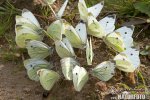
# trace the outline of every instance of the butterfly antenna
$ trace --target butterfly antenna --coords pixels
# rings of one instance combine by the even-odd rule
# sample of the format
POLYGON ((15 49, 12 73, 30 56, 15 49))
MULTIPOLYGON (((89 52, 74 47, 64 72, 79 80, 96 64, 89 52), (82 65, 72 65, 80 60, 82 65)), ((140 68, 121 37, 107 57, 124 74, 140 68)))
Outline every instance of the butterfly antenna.
POLYGON ((56 19, 57 17, 57 16, 55 12, 49 3, 48 5, 55 17, 56 19))

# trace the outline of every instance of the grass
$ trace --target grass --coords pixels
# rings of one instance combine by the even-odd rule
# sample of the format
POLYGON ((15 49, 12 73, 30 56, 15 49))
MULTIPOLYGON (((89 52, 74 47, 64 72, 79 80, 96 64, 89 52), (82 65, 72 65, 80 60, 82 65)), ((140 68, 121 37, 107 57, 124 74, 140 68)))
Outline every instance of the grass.
POLYGON ((1 53, 1 58, 4 60, 14 60, 15 58, 15 54, 16 50, 15 46, 14 37, 16 35, 12 34, 14 33, 14 27, 15 21, 14 19, 15 15, 20 13, 20 10, 14 7, 11 1, 10 0, 6 0, 1 6, 0 4, 0 38, 2 43, 6 43, 2 45, 0 55, 1 53))

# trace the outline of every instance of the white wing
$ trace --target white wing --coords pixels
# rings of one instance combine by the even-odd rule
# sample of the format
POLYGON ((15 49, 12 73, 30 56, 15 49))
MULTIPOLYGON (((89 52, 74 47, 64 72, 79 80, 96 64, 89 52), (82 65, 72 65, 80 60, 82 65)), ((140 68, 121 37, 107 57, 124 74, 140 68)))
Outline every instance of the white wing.
POLYGON ((114 31, 115 27, 116 16, 114 13, 113 15, 109 15, 99 21, 99 23, 103 28, 105 32, 106 35, 114 31))
POLYGON ((78 23, 75 29, 83 42, 84 43, 86 44, 87 38, 87 34, 86 27, 85 23, 80 22, 79 25, 78 23))
POLYGON ((125 47, 128 48, 133 46, 133 40, 132 35, 134 31, 134 27, 135 28, 132 24, 132 26, 124 26, 114 31, 121 33, 120 34, 122 37, 125 44, 125 47))
POLYGON ((62 41, 64 43, 71 53, 71 54, 75 55, 74 49, 73 48, 71 44, 67 38, 63 38, 62 41))
POLYGON ((40 25, 38 21, 34 15, 33 14, 33 13, 26 9, 23 9, 22 11, 22 15, 23 17, 28 19, 29 20, 37 26, 40 27, 40 25))
POLYGON ((103 1, 99 3, 89 8, 88 7, 88 12, 91 13, 92 13, 92 15, 96 18, 100 13, 104 5, 104 1, 103 1))
POLYGON ((89 43, 87 38, 86 52, 86 57, 88 65, 92 65, 92 62, 94 55, 92 46, 91 37, 89 43))
POLYGON ((57 14, 57 17, 60 18, 63 16, 64 12, 69 0, 66 0, 62 6, 57 14))
POLYGON ((85 84, 88 80, 88 74, 86 70, 84 68, 77 65, 76 65, 74 69, 73 70, 73 81, 74 87, 76 91, 80 91, 85 84))
POLYGON ((141 65, 140 64, 139 51, 133 48, 128 48, 122 53, 125 53, 128 57, 130 61, 134 66, 136 68, 137 68, 141 65))
POLYGON ((78 1, 84 5, 84 7, 88 8, 87 7, 85 1, 86 0, 80 0, 78 1))

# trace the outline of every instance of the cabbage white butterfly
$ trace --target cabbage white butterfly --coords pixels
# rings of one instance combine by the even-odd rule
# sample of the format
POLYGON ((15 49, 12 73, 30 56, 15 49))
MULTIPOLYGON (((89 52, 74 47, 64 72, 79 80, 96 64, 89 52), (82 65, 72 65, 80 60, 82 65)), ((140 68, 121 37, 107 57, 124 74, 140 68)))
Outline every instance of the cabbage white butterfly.
POLYGON ((96 19, 93 15, 89 14, 87 21, 87 24, 88 34, 96 37, 101 38, 105 36, 105 32, 104 32, 103 28, 96 19))
POLYGON ((110 61, 105 61, 103 62, 98 65, 93 69, 92 70, 92 75, 103 81, 107 81, 111 79, 114 75, 115 71, 114 72, 115 66, 115 64, 110 61))
POLYGON ((35 31, 31 29, 28 29, 24 27, 21 25, 16 25, 15 28, 16 35, 15 40, 17 45, 22 48, 25 48, 26 44, 26 41, 29 40, 38 40, 40 41, 44 38, 35 31))
POLYGON ((57 53, 61 58, 68 57, 74 57, 75 55, 74 51, 72 47, 72 46, 67 38, 63 38, 62 41, 55 41, 55 48, 57 53))
MULTIPOLYGON (((64 34, 66 37, 70 42, 72 46, 76 48, 84 48, 85 46, 84 46, 85 44, 84 43, 85 41, 83 43, 82 38, 85 38, 78 34, 81 34, 81 33, 77 33, 77 31, 75 30, 75 28, 67 22, 65 23, 65 33, 64 34), (81 36, 81 37, 80 37, 81 36)), ((76 27, 76 30, 79 26, 76 27)), ((86 34, 86 33, 83 33, 83 34, 86 34)), ((84 26, 84 25, 83 26, 84 26)), ((85 28, 85 27, 84 27, 85 28)))
POLYGON ((123 39, 120 34, 119 32, 113 32, 108 34, 107 34, 105 38, 103 39, 106 44, 114 50, 118 52, 121 52, 125 50, 125 45, 123 39))
POLYGON ((73 72, 72 74, 73 68, 77 65, 79 65, 80 67, 80 65, 75 59, 70 57, 65 57, 67 58, 64 58, 60 60, 62 69, 62 71, 66 80, 72 80, 73 78, 73 72))
POLYGON ((116 30, 115 31, 115 32, 119 32, 121 36, 123 39, 125 46, 125 48, 129 48, 135 46, 133 44, 133 40, 132 36, 134 31, 135 26, 131 25, 132 26, 124 26, 116 30))
MULTIPOLYGON (((81 39, 83 45, 86 45, 87 39, 87 35, 86 24, 85 23, 81 21, 82 22, 80 22, 76 25, 75 29, 77 33, 81 39)), ((83 46, 82 48, 84 48, 83 46)))
POLYGON ((40 41, 34 40, 32 40, 28 42, 26 46, 26 47, 28 51, 29 56, 32 58, 43 59, 47 57, 49 55, 53 53, 53 49, 44 43, 40 41))
POLYGON ((111 33, 107 34, 105 38, 104 37, 104 42, 110 47, 112 47, 115 51, 120 52, 121 52, 128 48, 133 47, 133 40, 132 35, 134 30, 134 26, 124 26, 120 28, 111 33))
POLYGON ((48 90, 52 90, 51 89, 54 85, 59 79, 60 77, 58 73, 52 70, 46 69, 39 69, 41 70, 37 70, 39 71, 37 72, 39 76, 40 82, 42 86, 44 89, 50 91, 48 90))
POLYGON ((86 72, 85 68, 81 67, 77 65, 76 65, 73 70, 73 81, 74 87, 76 91, 81 91, 81 90, 85 84, 88 80, 89 77, 87 71, 86 72))
POLYGON ((93 51, 91 37, 89 42, 87 38, 86 52, 86 56, 87 62, 88 65, 92 65, 92 62, 94 55, 93 51))
POLYGON ((122 71, 127 72, 134 72, 136 68, 137 69, 140 65, 139 51, 133 48, 127 48, 126 50, 115 56, 114 60, 116 63, 116 67, 122 71))
POLYGON ((62 33, 63 35, 65 30, 64 27, 63 20, 57 20, 55 21, 48 27, 47 32, 50 37, 55 41, 58 40, 62 40, 62 33))
POLYGON ((115 29, 115 27, 116 15, 114 14, 110 15, 109 15, 100 20, 99 23, 103 30, 104 30, 105 36, 110 33, 114 31, 115 29))
POLYGON ((101 2, 91 7, 87 8, 86 4, 84 0, 79 0, 78 4, 78 8, 80 15, 80 19, 86 22, 88 17, 88 14, 91 13, 93 17, 94 15, 95 19, 100 13, 104 5, 104 1, 101 2))
POLYGON ((38 27, 40 27, 40 25, 38 21, 34 15, 33 14, 33 13, 26 9, 23 9, 22 12, 22 17, 23 17, 29 20, 38 27))
POLYGON ((38 77, 37 72, 38 70, 43 68, 48 69, 52 68, 52 65, 48 62, 45 60, 39 59, 41 60, 37 59, 28 59, 24 61, 24 65, 27 71, 27 76, 28 74, 29 79, 36 81, 39 81, 39 75, 38 77))

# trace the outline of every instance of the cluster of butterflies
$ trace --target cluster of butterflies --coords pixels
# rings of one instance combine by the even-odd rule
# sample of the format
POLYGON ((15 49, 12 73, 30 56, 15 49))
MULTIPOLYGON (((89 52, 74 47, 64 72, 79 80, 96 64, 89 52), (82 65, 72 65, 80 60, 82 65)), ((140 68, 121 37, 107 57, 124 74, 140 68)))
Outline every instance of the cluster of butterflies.
MULTIPOLYGON (((109 61, 105 61, 101 63, 94 68, 90 72, 91 75, 94 76, 103 81, 108 81, 113 77, 115 72, 115 67, 122 71, 127 72, 133 72, 140 66, 139 51, 134 48, 133 40, 132 35, 134 30, 134 26, 124 26, 120 28, 115 30, 116 15, 109 15, 105 17, 99 21, 97 21, 97 17, 100 13, 104 5, 104 1, 101 2, 91 7, 87 8, 86 4, 84 0, 79 0, 78 4, 78 8, 80 16, 81 21, 77 24, 75 28, 72 25, 62 18, 64 12, 68 2, 68 0, 66 0, 56 15, 57 19, 48 27, 46 31, 41 28, 39 23, 33 14, 27 9, 23 9, 21 16, 16 16, 16 24, 15 28, 16 34, 16 42, 19 47, 28 49, 28 53, 31 58, 24 61, 24 65, 27 71, 27 73, 30 79, 35 81, 39 81, 45 90, 50 90, 53 86, 60 78, 59 74, 51 69, 53 65, 45 60, 44 59, 48 56, 52 54, 54 49, 46 44, 42 42, 45 33, 52 39, 54 40, 55 45, 55 49, 57 53, 61 58, 60 62, 61 64, 62 72, 66 80, 72 80, 76 91, 80 91, 88 80, 89 74, 84 67, 81 67, 80 63, 76 59, 76 55, 73 48, 77 48, 85 50, 87 63, 88 65, 92 65, 93 56, 94 56, 91 37, 89 37, 89 40, 87 35, 92 36, 103 39, 104 42, 111 48, 118 53, 113 60, 109 61)), ((52 5, 55 0, 49 0, 48 4, 52 5)))

